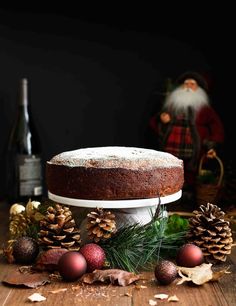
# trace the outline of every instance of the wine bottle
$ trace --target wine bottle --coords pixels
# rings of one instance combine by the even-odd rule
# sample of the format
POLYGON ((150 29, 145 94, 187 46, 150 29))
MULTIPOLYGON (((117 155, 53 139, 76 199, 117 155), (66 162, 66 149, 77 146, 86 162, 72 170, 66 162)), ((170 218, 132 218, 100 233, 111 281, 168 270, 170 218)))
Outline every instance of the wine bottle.
POLYGON ((43 192, 42 181, 42 164, 40 140, 35 127, 30 107, 29 98, 28 80, 24 77, 20 82, 18 97, 18 102, 16 118, 12 127, 7 148, 6 176, 7 180, 7 196, 8 202, 25 202, 29 200, 40 200, 43 192))

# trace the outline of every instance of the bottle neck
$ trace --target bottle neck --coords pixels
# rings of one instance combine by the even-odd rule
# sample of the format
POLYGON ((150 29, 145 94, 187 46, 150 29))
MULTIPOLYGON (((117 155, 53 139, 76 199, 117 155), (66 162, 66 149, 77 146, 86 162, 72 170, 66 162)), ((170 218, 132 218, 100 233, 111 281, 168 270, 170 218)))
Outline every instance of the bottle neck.
POLYGON ((26 106, 27 108, 28 104, 28 83, 27 78, 26 80, 25 78, 20 80, 19 97, 19 105, 22 106, 26 106))

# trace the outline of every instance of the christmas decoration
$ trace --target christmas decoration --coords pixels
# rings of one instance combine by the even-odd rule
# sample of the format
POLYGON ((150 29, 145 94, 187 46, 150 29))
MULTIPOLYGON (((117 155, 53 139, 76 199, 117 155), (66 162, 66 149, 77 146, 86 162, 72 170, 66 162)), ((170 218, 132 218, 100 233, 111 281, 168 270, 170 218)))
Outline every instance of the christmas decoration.
POLYGON ((28 236, 35 236, 35 231, 34 227, 37 227, 37 223, 44 218, 43 214, 39 211, 39 207, 41 204, 40 202, 34 201, 29 200, 27 204, 26 203, 26 207, 22 205, 17 203, 13 204, 10 208, 9 227, 10 240, 11 239, 15 239, 19 237, 27 235, 28 236))
POLYGON ((162 217, 167 215, 165 206, 161 206, 161 211, 153 216, 151 222, 144 225, 138 224, 126 225, 120 228, 114 236, 107 240, 98 242, 99 244, 104 250, 106 254, 106 262, 110 268, 119 268, 128 271, 137 273, 141 269, 152 270, 159 260, 160 254, 162 257, 169 256, 175 256, 178 249, 185 242, 188 226, 188 222, 183 222, 183 218, 178 216, 162 217), (176 223, 176 227, 172 225, 176 223))
POLYGON ((12 253, 14 258, 17 263, 28 264, 32 263, 36 258, 39 252, 39 247, 37 241, 30 237, 24 236, 19 238, 14 242, 14 243, 12 247, 12 253))
POLYGON ((3 252, 9 264, 15 261, 13 254, 12 255, 13 249, 13 244, 15 240, 23 236, 31 237, 37 239, 38 224, 39 220, 43 220, 44 216, 39 210, 41 203, 39 202, 29 200, 26 206, 16 203, 11 206, 9 212, 10 216, 9 217, 9 239, 6 246, 4 247, 3 252))
MULTIPOLYGON (((91 262, 91 268, 89 266, 89 271, 100 268, 106 265, 106 268, 120 269, 136 273, 141 269, 152 270, 160 257, 171 256, 175 256, 178 249, 185 241, 188 224, 187 218, 183 218, 177 215, 168 216, 165 206, 160 206, 157 213, 149 212, 153 215, 150 222, 144 225, 137 223, 131 225, 123 224, 117 231, 116 227, 115 216, 110 212, 97 207, 87 215, 87 221, 90 220, 87 232, 94 236, 93 242, 90 242, 95 250, 95 245, 103 250, 100 253, 100 261, 95 257, 96 253, 91 251, 87 253, 92 259, 90 263, 88 258, 88 267, 91 262), (103 254, 106 253, 106 263, 103 262, 103 254), (99 231, 92 231, 99 227, 99 231), (98 232, 103 234, 97 236, 98 232)), ((68 207, 56 203, 52 201, 48 201, 40 205, 39 202, 28 201, 26 208, 17 206, 13 210, 17 214, 27 214, 28 228, 36 239, 42 252, 52 249, 72 251, 79 251, 81 242, 80 232, 76 225, 72 212, 68 207), (37 218, 32 219, 38 212, 41 216, 39 221, 37 218)), ((49 253, 46 257, 46 261, 38 264, 40 271, 40 265, 43 270, 50 269, 50 263, 55 264, 49 253)), ((13 262, 12 247, 14 240, 13 238, 5 250, 5 254, 9 262, 13 262)), ((80 216, 84 220, 86 215, 80 216)), ((29 236, 29 231, 27 229, 27 236, 29 236)), ((37 268, 37 261, 34 267, 37 268)))
POLYGON ((176 261, 179 266, 188 267, 194 267, 199 265, 202 264, 204 259, 202 251, 199 247, 193 244, 188 243, 186 244, 185 244, 178 250, 176 258, 176 261))
POLYGON ((46 249, 53 248, 65 248, 69 250, 79 250, 81 241, 80 238, 80 232, 76 225, 75 221, 73 218, 71 210, 68 207, 57 204, 54 206, 56 207, 50 206, 47 209, 46 214, 44 219, 40 221, 40 229, 38 235, 38 239, 39 243, 42 247, 46 249))
POLYGON ((168 260, 161 260, 156 266, 154 272, 156 278, 161 284, 166 285, 167 285, 174 281, 174 280, 177 276, 178 272, 177 271, 176 265, 172 262, 168 260))
POLYGON ((64 280, 69 281, 74 281, 78 279, 85 273, 87 268, 87 264, 86 260, 82 254, 78 252, 74 251, 68 251, 60 257, 58 264, 58 269, 60 274, 64 280))
POLYGON ((201 205, 198 210, 193 211, 194 216, 189 219, 189 226, 188 241, 193 243, 201 248, 206 261, 210 263, 224 262, 226 259, 228 254, 230 254, 233 240, 229 221, 224 220, 225 213, 216 205, 210 204, 212 203, 207 203, 207 205, 201 205))
POLYGON ((116 232, 116 228, 115 215, 110 212, 111 211, 103 210, 103 208, 96 208, 95 210, 90 212, 87 216, 87 223, 88 237, 92 240, 97 243, 101 240, 109 239, 116 232))
POLYGON ((87 262, 87 272, 91 272, 95 270, 96 269, 100 269, 104 266, 105 260, 105 253, 101 246, 97 245, 99 244, 91 243, 89 243, 85 245, 80 249, 80 252, 85 258, 87 262))
POLYGON ((15 239, 22 236, 27 235, 29 228, 29 224, 30 226, 31 222, 30 218, 26 215, 25 211, 20 211, 22 212, 10 215, 9 229, 10 239, 15 239))

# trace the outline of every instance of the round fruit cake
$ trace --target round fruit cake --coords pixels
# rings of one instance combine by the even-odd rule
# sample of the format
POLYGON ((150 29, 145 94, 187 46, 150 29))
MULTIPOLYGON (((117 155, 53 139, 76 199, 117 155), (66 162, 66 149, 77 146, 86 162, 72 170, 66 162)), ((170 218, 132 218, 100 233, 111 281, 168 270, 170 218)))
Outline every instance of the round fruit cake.
POLYGON ((100 147, 84 148, 72 151, 63 152, 53 157, 46 165, 46 183, 49 192, 56 195, 69 198, 96 200, 108 200, 139 199, 161 197, 173 194, 181 190, 184 180, 184 176, 183 161, 168 153, 149 149, 134 147, 109 146, 107 147, 100 147))

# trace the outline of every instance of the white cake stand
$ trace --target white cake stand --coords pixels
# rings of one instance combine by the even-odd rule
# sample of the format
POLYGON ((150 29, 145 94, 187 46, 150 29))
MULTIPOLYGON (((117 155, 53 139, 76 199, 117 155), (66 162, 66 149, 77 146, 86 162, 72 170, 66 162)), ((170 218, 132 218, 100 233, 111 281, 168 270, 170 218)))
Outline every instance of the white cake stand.
POLYGON ((181 198, 182 194, 181 190, 176 193, 164 197, 156 198, 141 199, 121 200, 95 200, 79 199, 64 197, 48 192, 48 198, 56 202, 73 206, 89 208, 95 208, 97 207, 113 209, 133 208, 137 208, 157 206, 159 204, 159 200, 161 204, 167 204, 175 201, 181 198))
POLYGON ((151 219, 157 208, 160 202, 161 206, 162 205, 171 203, 176 201, 181 198, 182 194, 182 189, 176 193, 164 197, 156 198, 142 199, 120 200, 95 200, 77 199, 64 197, 48 192, 48 197, 55 202, 76 207, 81 209, 76 211, 81 215, 83 210, 83 216, 87 212, 91 211, 91 208, 98 208, 111 209, 116 216, 117 227, 127 223, 132 224, 136 223, 145 224, 151 221, 151 219))

